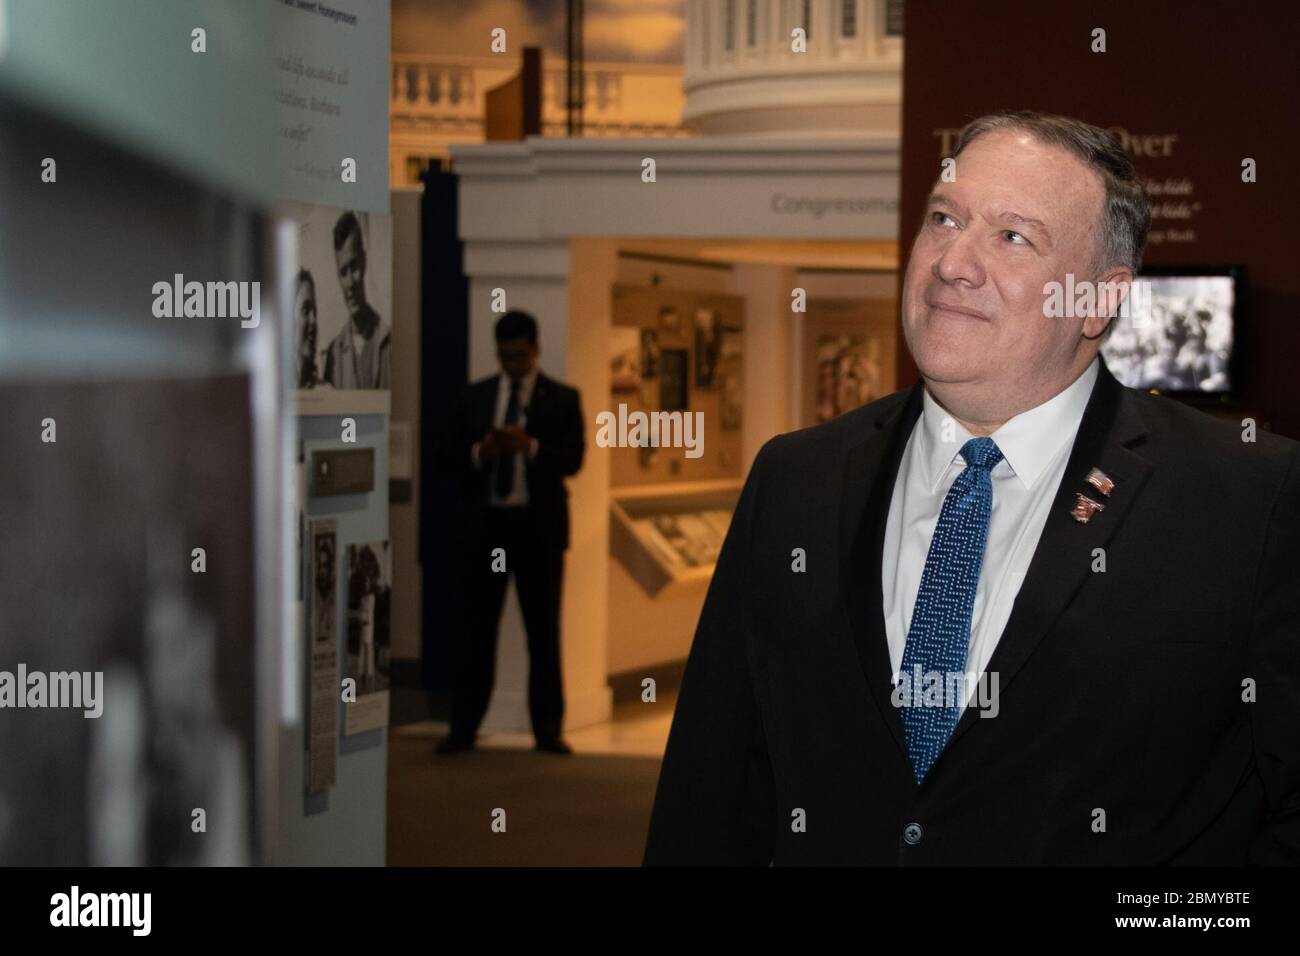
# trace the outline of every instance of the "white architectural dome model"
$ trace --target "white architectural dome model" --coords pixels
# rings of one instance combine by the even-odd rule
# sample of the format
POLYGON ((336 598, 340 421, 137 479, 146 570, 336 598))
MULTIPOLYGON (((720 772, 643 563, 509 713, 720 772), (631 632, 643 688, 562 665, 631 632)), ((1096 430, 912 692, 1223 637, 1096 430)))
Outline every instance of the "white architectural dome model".
POLYGON ((901 99, 902 0, 687 0, 684 43, 683 124, 702 133, 774 135, 898 134, 901 99), (804 50, 797 53, 796 27, 804 29, 804 50))

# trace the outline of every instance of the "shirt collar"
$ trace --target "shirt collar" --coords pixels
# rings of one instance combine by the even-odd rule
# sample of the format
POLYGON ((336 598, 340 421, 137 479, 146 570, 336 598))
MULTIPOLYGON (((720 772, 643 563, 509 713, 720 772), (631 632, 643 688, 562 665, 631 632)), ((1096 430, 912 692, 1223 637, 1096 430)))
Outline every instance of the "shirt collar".
MULTIPOLYGON (((1002 453, 1004 460, 1026 489, 1032 489, 1057 454, 1075 435, 1099 372, 1099 360, 1095 358, 1071 385, 1047 401, 1008 420, 990 436, 1002 453)), ((973 436, 934 400, 927 388, 923 390, 923 408, 919 435, 922 478, 932 494, 936 492, 950 465, 959 459, 959 450, 973 436)))
MULTIPOLYGON (((531 394, 540 370, 535 364, 532 369, 520 380, 521 385, 520 394, 522 403, 531 394)), ((500 389, 508 394, 511 381, 510 375, 502 370, 500 374, 500 389)))

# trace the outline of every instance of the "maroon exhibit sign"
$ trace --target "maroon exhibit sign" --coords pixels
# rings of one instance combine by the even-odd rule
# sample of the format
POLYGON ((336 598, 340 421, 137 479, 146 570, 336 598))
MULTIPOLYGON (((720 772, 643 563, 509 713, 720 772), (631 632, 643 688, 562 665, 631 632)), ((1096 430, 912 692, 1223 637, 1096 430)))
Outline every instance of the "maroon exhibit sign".
MULTIPOLYGON (((1152 266, 1244 264, 1249 285, 1239 333, 1240 382, 1233 408, 1284 434, 1300 438, 1300 395, 1293 372, 1300 355, 1300 192, 1294 166, 1300 143, 1295 103, 1300 96, 1300 74, 1292 26, 1265 10, 1160 0, 1139 4, 1109 0, 1064 4, 1006 0, 968 4, 923 0, 909 0, 906 10, 900 223, 900 248, 903 267, 922 215, 923 201, 964 122, 984 113, 1007 109, 1028 109, 1067 114, 1118 132, 1152 191, 1153 220, 1144 262, 1152 266), (1243 160, 1255 160, 1256 182, 1242 182, 1243 160), (1105 52, 1094 52, 1098 29, 1105 31, 1105 52)), ((914 383, 918 373, 907 349, 898 349, 898 385, 914 383)))

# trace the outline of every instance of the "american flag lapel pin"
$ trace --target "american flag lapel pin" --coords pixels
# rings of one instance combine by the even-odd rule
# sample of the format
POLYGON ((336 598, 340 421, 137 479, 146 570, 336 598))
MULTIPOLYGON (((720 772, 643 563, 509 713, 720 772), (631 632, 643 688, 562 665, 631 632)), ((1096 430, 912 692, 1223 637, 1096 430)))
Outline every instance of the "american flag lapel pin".
POLYGON ((1087 523, 1095 513, 1105 510, 1103 505, 1081 493, 1076 493, 1076 502, 1071 512, 1071 516, 1080 523, 1087 523))
POLYGON ((1098 468, 1093 467, 1086 477, 1086 481, 1104 496, 1109 496, 1115 486, 1115 482, 1107 475, 1098 468))

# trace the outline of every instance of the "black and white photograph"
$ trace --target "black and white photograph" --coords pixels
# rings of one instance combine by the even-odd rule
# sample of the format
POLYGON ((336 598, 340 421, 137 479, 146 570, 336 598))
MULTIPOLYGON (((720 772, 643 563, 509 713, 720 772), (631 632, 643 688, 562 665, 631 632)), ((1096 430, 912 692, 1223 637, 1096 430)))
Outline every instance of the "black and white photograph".
POLYGON ((17 420, 52 423, 54 442, 42 443, 39 429, 8 447, 26 466, 0 468, 0 500, 20 503, 0 515, 6 546, 0 550, 0 671, 81 675, 81 707, 36 707, 27 687, 18 688, 30 706, 0 711, 0 864, 117 866, 240 865, 254 860, 254 591, 251 487, 207 465, 215 459, 238 471, 251 460, 247 378, 225 377, 190 382, 132 381, 0 387, 0 406, 17 420), (204 808, 203 832, 195 832, 194 808, 204 808), (24 772, 13 772, 23 754, 33 760, 24 772))
POLYGON ((1234 345, 1234 281, 1231 275, 1139 276, 1134 283, 1137 308, 1124 310, 1115 319, 1116 326, 1102 346, 1102 354, 1117 379, 1128 387, 1178 392, 1226 392, 1232 390, 1231 362, 1234 345))
POLYGON ((335 783, 337 770, 336 735, 338 719, 338 577, 337 524, 334 518, 317 518, 310 522, 310 565, 312 573, 308 651, 308 699, 306 789, 310 793, 318 793, 335 783))
POLYGON ((347 676, 356 680, 358 698, 387 689, 389 685, 391 607, 391 578, 389 541, 349 544, 347 551, 347 577, 348 599, 347 628, 347 676))
POLYGON ((336 591, 337 585, 336 534, 333 522, 324 519, 312 521, 311 544, 311 563, 313 579, 311 644, 313 648, 332 645, 336 639, 337 602, 336 591))
POLYGON ((299 262, 293 281, 295 386, 300 390, 327 388, 342 390, 391 389, 392 218, 361 211, 286 202, 282 211, 297 224, 299 262))

